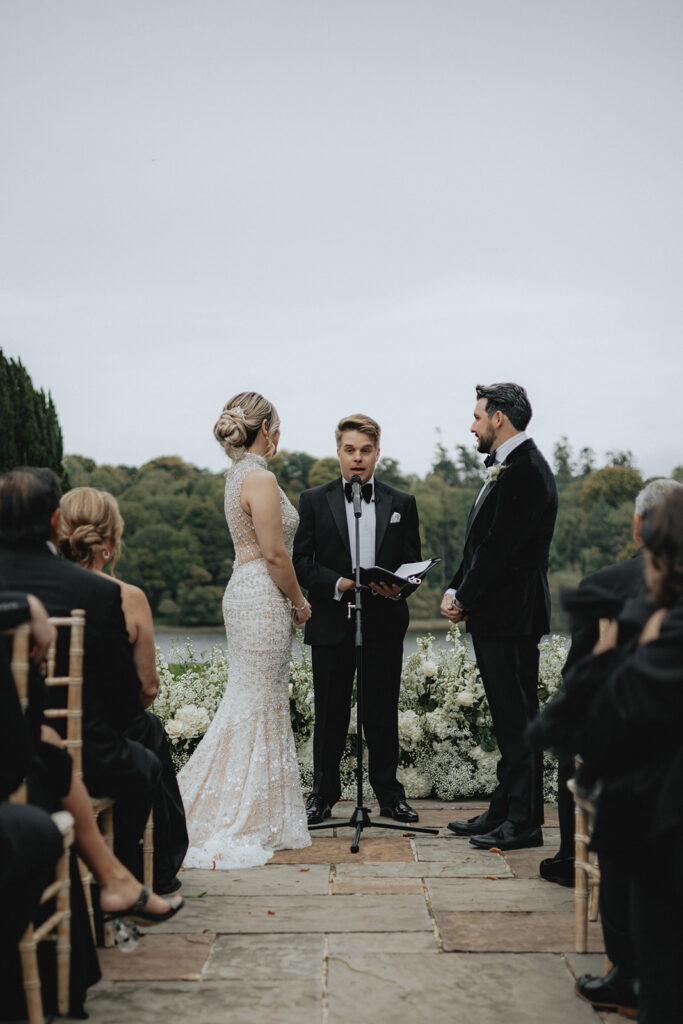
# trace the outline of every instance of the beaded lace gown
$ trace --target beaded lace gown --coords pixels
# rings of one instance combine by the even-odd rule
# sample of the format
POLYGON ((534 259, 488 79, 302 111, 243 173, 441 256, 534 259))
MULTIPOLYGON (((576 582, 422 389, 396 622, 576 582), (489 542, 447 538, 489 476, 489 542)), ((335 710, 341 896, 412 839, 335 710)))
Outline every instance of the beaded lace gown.
MULTIPOLYGON (((207 732, 178 777, 186 812, 190 842, 185 867, 232 869, 264 864, 277 849, 296 849, 310 845, 289 709, 289 673, 292 637, 291 605, 271 578, 259 548, 251 518, 241 509, 240 498, 242 483, 249 472, 268 465, 263 457, 247 454, 227 471, 224 510, 235 548, 235 565, 222 602, 228 649, 228 681, 222 701, 207 732)), ((298 519, 297 512, 281 490, 282 533, 290 556, 298 519)))

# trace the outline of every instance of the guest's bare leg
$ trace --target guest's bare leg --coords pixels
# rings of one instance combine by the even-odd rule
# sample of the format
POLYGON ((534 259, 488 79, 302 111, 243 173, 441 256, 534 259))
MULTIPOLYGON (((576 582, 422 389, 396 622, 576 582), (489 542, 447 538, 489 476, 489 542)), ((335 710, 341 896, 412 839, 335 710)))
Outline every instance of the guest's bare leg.
MULTIPOLYGON (((141 883, 118 859, 106 844, 93 815, 88 792, 81 779, 73 775, 68 795, 62 798, 62 804, 74 819, 75 841, 79 854, 92 872, 100 887, 100 902, 103 912, 111 913, 131 907, 139 899, 141 883)), ((183 901, 177 897, 160 897, 152 892, 145 905, 145 910, 152 914, 162 914, 168 911, 170 902, 174 905, 183 901)), ((44 742, 54 742, 55 732, 50 727, 42 726, 41 737, 44 742)))

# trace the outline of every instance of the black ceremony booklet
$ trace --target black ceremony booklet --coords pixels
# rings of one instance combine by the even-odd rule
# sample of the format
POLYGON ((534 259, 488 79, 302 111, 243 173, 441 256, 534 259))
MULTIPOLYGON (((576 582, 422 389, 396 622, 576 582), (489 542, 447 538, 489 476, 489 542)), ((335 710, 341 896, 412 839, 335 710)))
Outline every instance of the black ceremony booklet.
POLYGON ((385 583, 389 585, 398 585, 402 587, 408 584, 418 586, 428 571, 439 562, 441 558, 432 558, 425 561, 401 564, 394 572, 378 566, 360 569, 360 579, 362 586, 371 583, 385 583))

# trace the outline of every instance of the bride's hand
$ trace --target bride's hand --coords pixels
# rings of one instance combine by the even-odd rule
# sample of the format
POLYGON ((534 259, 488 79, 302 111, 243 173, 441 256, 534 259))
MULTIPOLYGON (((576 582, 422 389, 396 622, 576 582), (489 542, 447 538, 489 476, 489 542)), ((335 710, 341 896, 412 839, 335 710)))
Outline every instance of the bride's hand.
POLYGON ((295 608, 293 612, 293 622, 296 627, 302 625, 312 616, 311 606, 307 599, 306 601, 305 599, 303 608, 295 608))

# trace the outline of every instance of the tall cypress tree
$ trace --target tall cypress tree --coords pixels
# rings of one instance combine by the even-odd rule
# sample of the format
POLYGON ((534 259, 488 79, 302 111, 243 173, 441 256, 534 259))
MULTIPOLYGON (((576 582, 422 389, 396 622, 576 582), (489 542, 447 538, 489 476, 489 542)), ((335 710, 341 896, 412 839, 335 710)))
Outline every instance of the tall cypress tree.
POLYGON ((55 406, 51 396, 34 387, 30 376, 20 360, 7 359, 0 348, 0 473, 20 465, 49 466, 65 482, 64 476, 62 435, 55 406))

